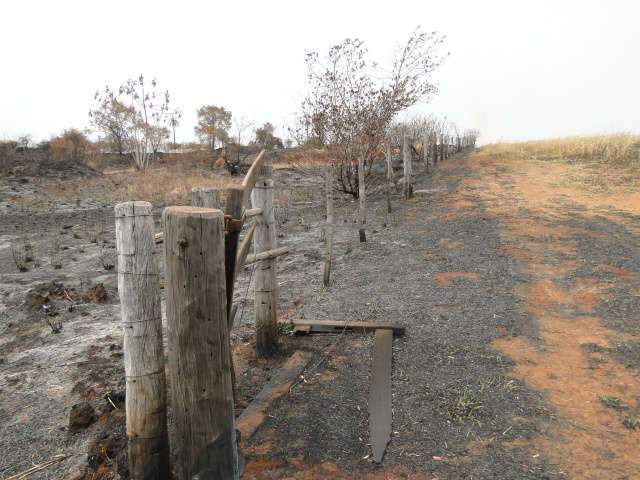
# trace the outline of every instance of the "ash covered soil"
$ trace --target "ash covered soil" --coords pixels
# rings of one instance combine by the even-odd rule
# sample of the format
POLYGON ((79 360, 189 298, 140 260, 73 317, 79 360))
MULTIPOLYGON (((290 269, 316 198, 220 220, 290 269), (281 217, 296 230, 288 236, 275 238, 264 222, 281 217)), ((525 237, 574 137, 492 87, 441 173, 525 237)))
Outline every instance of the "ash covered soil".
MULTIPOLYGON (((289 246, 290 255, 278 259, 279 319, 389 320, 406 327, 406 336, 393 340, 393 436, 381 466, 370 460, 367 405, 373 339, 371 334, 350 333, 292 338, 283 327, 280 353, 267 361, 253 355, 253 266, 244 269, 234 293, 239 306, 233 338, 239 390, 237 413, 241 412, 284 360, 297 348, 315 353, 299 382, 271 407, 268 418, 252 438, 243 440, 247 479, 305 478, 456 479, 635 478, 640 430, 629 427, 638 413, 638 313, 640 285, 638 213, 631 208, 594 206, 568 193, 563 197, 549 180, 549 197, 540 205, 521 185, 534 173, 514 162, 474 154, 452 157, 416 179, 416 197, 404 202, 394 193, 392 214, 386 214, 386 201, 380 193, 371 195, 365 244, 358 241, 355 203, 345 196, 337 201, 334 267, 330 287, 322 287, 322 181, 285 169, 275 171, 278 243, 289 246), (585 389, 572 380, 576 371, 585 389)), ((124 377, 115 258, 113 206, 97 202, 59 205, 49 211, 17 209, 4 200, 9 195, 37 195, 33 178, 14 176, 3 180, 0 189, 0 444, 0 477, 6 477, 62 454, 67 457, 29 478, 128 478, 124 426, 124 377), (17 271, 16 256, 25 258, 25 272, 17 271)))

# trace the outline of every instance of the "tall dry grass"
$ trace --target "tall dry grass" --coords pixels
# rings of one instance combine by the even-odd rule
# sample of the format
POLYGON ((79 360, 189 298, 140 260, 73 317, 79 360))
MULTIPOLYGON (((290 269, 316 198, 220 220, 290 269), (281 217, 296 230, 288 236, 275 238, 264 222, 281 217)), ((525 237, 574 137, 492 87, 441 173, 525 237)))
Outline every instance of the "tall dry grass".
POLYGON ((9 197, 10 202, 19 207, 38 209, 50 209, 54 206, 62 204, 68 205, 103 205, 132 200, 142 200, 151 202, 155 206, 162 207, 170 205, 191 205, 191 189, 195 187, 210 186, 221 190, 240 183, 243 177, 231 177, 225 172, 194 168, 183 168, 176 166, 151 168, 145 171, 138 171, 132 168, 116 170, 106 174, 89 177, 67 178, 63 180, 54 178, 39 180, 37 195, 16 194, 9 197))
POLYGON ((481 153, 515 158, 525 160, 566 160, 577 162, 599 163, 608 166, 640 168, 640 136, 626 133, 590 136, 578 136, 544 140, 513 143, 505 143, 491 144, 481 147, 481 153))

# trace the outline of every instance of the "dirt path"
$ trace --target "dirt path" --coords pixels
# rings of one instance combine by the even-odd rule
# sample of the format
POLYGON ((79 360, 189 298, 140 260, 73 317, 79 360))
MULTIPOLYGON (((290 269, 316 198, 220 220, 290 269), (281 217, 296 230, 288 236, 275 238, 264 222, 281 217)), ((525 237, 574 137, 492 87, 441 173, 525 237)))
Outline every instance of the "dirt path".
POLYGON ((595 195, 574 180, 580 167, 558 164, 520 163, 477 155, 452 159, 438 167, 436 175, 420 181, 417 199, 399 206, 393 228, 383 227, 382 205, 374 203, 370 242, 363 246, 350 239, 354 232, 342 232, 340 240, 345 252, 337 266, 332 287, 324 291, 312 276, 299 315, 305 318, 350 318, 392 320, 407 326, 407 336, 394 342, 393 397, 394 405, 393 437, 382 467, 375 467, 368 458, 366 405, 372 337, 349 334, 338 339, 332 351, 304 375, 306 380, 285 398, 246 447, 250 458, 246 478, 409 478, 418 479, 501 478, 632 479, 640 472, 640 431, 632 429, 639 416, 640 322, 640 260, 637 254, 640 243, 640 196, 620 190, 595 195))

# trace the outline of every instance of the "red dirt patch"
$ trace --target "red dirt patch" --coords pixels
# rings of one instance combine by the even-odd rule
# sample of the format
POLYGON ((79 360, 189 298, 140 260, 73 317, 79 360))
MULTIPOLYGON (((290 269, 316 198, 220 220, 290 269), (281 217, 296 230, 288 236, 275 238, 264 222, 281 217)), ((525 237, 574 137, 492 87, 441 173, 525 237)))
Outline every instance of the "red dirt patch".
POLYGON ((434 282, 440 287, 447 287, 455 280, 461 279, 471 281, 477 281, 480 279, 480 275, 478 273, 470 272, 437 272, 432 275, 434 282))
MULTIPOLYGON (((514 447, 543 451, 552 462, 561 465, 573 478, 590 479, 615 478, 632 478, 640 469, 640 450, 637 435, 624 427, 617 412, 603 405, 599 398, 603 395, 618 397, 627 405, 638 407, 637 395, 640 390, 640 380, 636 373, 605 355, 585 351, 582 344, 596 344, 604 347, 625 336, 605 327, 599 318, 593 315, 599 302, 605 299, 611 285, 595 278, 577 277, 570 288, 563 288, 556 280, 573 277, 578 265, 576 261, 577 237, 601 235, 590 230, 556 225, 536 224, 518 214, 519 205, 554 224, 564 219, 563 209, 553 204, 560 195, 582 205, 594 214, 608 216, 606 205, 615 205, 617 209, 638 213, 640 202, 630 206, 628 196, 615 192, 604 195, 594 195, 579 185, 557 185, 558 179, 568 177, 569 166, 560 164, 514 163, 507 160, 484 158, 480 168, 487 173, 493 173, 487 161, 509 171, 509 185, 501 183, 496 176, 489 174, 482 179, 483 196, 490 211, 501 219, 503 229, 501 236, 505 244, 501 249, 516 258, 533 279, 517 292, 525 301, 539 328, 541 345, 534 344, 525 337, 505 337, 494 340, 491 345, 517 362, 513 373, 532 387, 544 392, 560 417, 548 431, 533 439, 513 442, 514 447), (548 253, 555 254, 556 260, 552 262, 546 260, 548 253)), ((629 272, 609 265, 598 265, 598 269, 612 272, 619 277, 627 277, 629 272)))

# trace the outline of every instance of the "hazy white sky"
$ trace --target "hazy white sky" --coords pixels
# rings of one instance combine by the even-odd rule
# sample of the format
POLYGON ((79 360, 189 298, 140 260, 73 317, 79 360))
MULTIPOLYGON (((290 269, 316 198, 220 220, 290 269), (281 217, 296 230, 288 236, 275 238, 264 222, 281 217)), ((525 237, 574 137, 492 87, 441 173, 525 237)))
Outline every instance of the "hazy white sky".
POLYGON ((71 126, 81 128, 88 125, 87 115, 95 90, 108 83, 115 87, 128 78, 142 73, 158 79, 161 87, 170 90, 174 104, 185 112, 177 133, 178 141, 192 140, 196 108, 203 104, 219 104, 258 123, 270 121, 278 127, 278 134, 286 137, 286 125, 291 122, 306 88, 304 50, 317 49, 324 53, 330 45, 350 36, 364 39, 374 57, 383 63, 416 25, 447 35, 447 49, 452 53, 435 77, 441 90, 432 103, 418 106, 418 112, 444 114, 464 128, 480 128, 483 142, 618 131, 640 131, 640 2, 633 0, 439 1, 257 1, 139 1, 5 0, 0 3, 2 67, 0 71, 0 139, 29 133, 38 141, 71 126))

